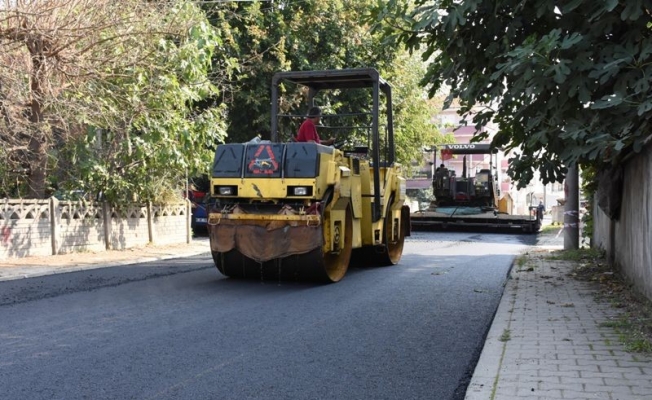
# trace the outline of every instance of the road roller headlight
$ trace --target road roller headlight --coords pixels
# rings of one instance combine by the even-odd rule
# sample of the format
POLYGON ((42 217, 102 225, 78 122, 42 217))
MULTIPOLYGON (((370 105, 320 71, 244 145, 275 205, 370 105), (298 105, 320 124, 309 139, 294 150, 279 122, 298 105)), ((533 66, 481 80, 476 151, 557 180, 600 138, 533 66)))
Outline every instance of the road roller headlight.
POLYGON ((288 195, 291 196, 312 196, 312 187, 310 186, 291 186, 289 187, 288 188, 288 195))
POLYGON ((233 196, 237 195, 237 188, 234 186, 216 186, 216 190, 215 191, 218 195, 225 196, 233 196))

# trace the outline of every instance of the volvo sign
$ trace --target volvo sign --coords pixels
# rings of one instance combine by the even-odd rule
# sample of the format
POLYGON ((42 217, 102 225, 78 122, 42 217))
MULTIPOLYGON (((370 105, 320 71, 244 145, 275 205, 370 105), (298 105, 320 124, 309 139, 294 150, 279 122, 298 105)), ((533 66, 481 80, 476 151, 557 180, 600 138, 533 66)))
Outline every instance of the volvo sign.
POLYGON ((442 151, 446 151, 452 154, 485 154, 496 153, 497 151, 496 149, 492 148, 490 143, 471 143, 469 144, 449 144, 441 145, 440 147, 442 151))

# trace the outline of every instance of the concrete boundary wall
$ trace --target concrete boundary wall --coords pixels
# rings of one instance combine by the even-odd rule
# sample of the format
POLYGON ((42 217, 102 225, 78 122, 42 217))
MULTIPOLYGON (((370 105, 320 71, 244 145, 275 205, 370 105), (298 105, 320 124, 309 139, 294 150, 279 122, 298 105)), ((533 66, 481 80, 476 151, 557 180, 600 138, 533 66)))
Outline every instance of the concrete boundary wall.
POLYGON ((168 244, 189 243, 192 236, 190 228, 190 203, 185 200, 178 203, 162 205, 142 204, 132 204, 120 207, 101 202, 69 201, 60 201, 54 198, 43 200, 13 199, 0 199, 0 260, 10 258, 33 256, 42 256, 90 251, 121 250, 151 244, 168 244))
POLYGON ((633 158, 625 165, 622 201, 620 216, 618 220, 611 220, 596 204, 593 208, 594 224, 593 247, 602 248, 607 252, 608 257, 623 273, 628 281, 640 292, 652 301, 652 142, 642 150, 640 154, 633 158))

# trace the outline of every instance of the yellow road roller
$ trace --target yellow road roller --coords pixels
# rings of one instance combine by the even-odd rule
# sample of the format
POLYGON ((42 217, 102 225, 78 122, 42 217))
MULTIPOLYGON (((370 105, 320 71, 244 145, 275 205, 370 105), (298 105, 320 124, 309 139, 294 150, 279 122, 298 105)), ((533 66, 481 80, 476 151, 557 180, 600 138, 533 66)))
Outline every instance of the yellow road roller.
MULTIPOLYGON (((253 140, 247 143, 224 144, 217 147, 211 173, 211 198, 208 219, 211 252, 217 269, 226 276, 237 278, 322 281, 336 282, 342 279, 353 262, 380 266, 397 264, 402 256, 405 237, 410 235, 410 209, 404 203, 406 196, 406 181, 402 175, 402 166, 396 163, 392 123, 391 86, 372 68, 359 69, 280 72, 274 75, 272 82, 271 140, 253 140), (283 138, 283 134, 296 129, 296 120, 306 116, 283 114, 287 111, 283 106, 288 100, 281 92, 289 84, 304 88, 309 106, 314 106, 318 95, 326 91, 362 90, 365 95, 357 95, 356 99, 368 99, 370 105, 354 116, 359 126, 338 125, 339 130, 357 130, 355 146, 340 145, 327 146, 313 142, 299 142, 293 137, 283 138)), ((346 143, 346 132, 336 135, 346 143)), ((326 125, 317 127, 321 132, 328 129, 326 125)), ((332 115, 340 121, 344 115, 332 115)), ((326 120, 330 117, 325 113, 322 119, 326 120)))

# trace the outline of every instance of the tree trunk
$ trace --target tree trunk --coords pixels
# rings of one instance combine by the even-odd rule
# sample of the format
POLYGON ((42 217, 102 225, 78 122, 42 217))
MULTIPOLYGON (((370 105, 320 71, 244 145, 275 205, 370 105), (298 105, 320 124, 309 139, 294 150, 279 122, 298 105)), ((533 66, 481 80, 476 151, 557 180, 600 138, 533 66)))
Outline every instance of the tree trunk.
POLYGON ((28 179, 28 187, 27 198, 41 199, 45 197, 46 178, 47 168, 48 138, 47 131, 48 127, 44 124, 42 99, 44 98, 43 85, 45 62, 45 58, 41 51, 41 48, 34 49, 31 45, 30 47, 32 58, 31 91, 30 111, 31 135, 29 142, 27 157, 29 166, 28 179))
POLYGON ((29 142, 29 162, 28 187, 27 198, 42 199, 45 197, 47 162, 47 148, 44 134, 39 127, 35 127, 29 142))

